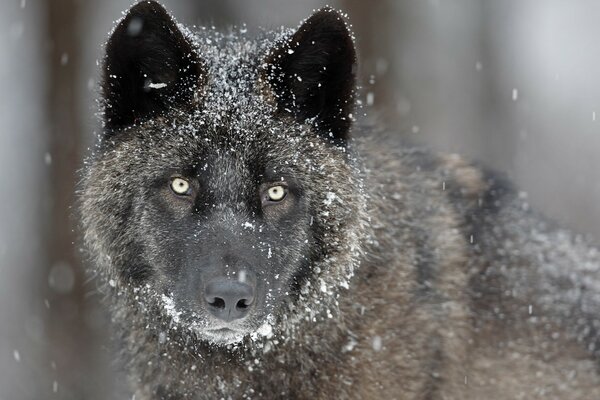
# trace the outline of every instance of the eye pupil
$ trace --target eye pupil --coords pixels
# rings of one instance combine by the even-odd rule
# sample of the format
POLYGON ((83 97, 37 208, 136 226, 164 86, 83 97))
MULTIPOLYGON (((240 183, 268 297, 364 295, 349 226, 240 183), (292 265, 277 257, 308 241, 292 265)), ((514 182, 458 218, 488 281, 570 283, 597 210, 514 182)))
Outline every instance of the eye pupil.
POLYGON ((189 189, 190 185, 189 182, 182 178, 174 178, 171 182, 171 187, 174 192, 179 195, 183 195, 188 194, 189 189))
POLYGON ((280 186, 276 186, 269 188, 268 193, 269 200, 274 201, 282 201, 285 196, 285 191, 284 187, 280 186))

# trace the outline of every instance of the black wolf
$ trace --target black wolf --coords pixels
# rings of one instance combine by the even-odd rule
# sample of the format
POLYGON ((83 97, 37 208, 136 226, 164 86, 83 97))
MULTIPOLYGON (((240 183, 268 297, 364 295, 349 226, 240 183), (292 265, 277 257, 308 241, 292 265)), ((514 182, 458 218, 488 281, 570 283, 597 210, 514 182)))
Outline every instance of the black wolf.
POLYGON ((327 7, 316 12, 296 29, 261 33, 254 39, 236 28, 222 34, 209 29, 190 30, 176 24, 163 8, 151 0, 135 4, 118 25, 106 45, 103 86, 104 130, 88 163, 82 190, 82 217, 86 243, 106 292, 136 399, 236 399, 240 398, 367 399, 586 399, 599 398, 599 253, 582 239, 552 226, 528 210, 526 202, 506 181, 455 156, 437 155, 399 142, 393 135, 355 124, 356 58, 352 36, 341 14, 327 7))

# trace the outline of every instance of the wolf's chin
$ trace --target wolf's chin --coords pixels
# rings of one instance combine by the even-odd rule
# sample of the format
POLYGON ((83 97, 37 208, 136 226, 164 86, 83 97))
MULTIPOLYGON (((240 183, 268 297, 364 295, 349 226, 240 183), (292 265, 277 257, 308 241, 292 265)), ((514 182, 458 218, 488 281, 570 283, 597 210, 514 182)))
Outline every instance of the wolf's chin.
POLYGON ((244 337, 248 335, 244 332, 231 330, 232 329, 217 329, 215 330, 206 330, 198 333, 201 338, 205 340, 209 343, 213 345, 221 345, 219 346, 241 343, 244 337))

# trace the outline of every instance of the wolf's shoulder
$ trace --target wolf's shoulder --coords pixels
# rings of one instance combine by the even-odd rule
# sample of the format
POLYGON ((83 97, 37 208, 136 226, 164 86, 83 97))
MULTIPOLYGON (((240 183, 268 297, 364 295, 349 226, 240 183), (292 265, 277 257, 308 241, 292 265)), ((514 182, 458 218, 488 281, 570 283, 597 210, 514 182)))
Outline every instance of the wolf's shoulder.
POLYGON ((600 321, 596 315, 600 304, 600 252, 592 240, 569 231, 530 205, 528 196, 503 174, 454 154, 437 153, 424 147, 410 144, 391 134, 367 135, 358 139, 358 148, 364 163, 374 218, 380 228, 381 242, 393 244, 377 250, 391 253, 394 247, 408 251, 413 248, 415 256, 411 261, 421 286, 448 276, 448 281, 456 282, 458 276, 465 276, 461 287, 438 287, 439 291, 449 298, 458 293, 466 294, 476 326, 492 326, 495 333, 506 331, 506 335, 536 331, 543 342, 555 342, 556 330, 561 331, 566 343, 578 343, 594 359, 600 359, 600 321), (441 268, 442 264, 454 253, 461 253, 460 261, 441 268))
POLYGON ((365 126, 357 131, 356 146, 366 172, 366 177, 374 190, 380 189, 388 192, 409 194, 417 201, 432 201, 449 205, 462 217, 470 219, 466 223, 475 223, 491 218, 495 218, 501 209, 515 206, 521 194, 518 189, 503 173, 490 169, 480 162, 469 160, 457 154, 438 152, 424 146, 407 141, 398 132, 379 130, 375 127, 365 126))

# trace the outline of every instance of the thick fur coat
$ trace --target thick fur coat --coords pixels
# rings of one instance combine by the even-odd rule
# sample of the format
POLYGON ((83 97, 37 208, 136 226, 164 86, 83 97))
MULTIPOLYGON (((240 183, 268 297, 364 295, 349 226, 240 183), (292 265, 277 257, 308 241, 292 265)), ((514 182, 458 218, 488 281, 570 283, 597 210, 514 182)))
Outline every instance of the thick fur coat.
POLYGON ((579 237, 550 225, 529 209, 526 199, 501 178, 454 155, 438 155, 400 142, 395 135, 354 122, 356 57, 352 37, 341 14, 327 8, 317 11, 297 29, 262 33, 252 40, 242 29, 221 33, 206 29, 190 30, 179 25, 155 2, 141 1, 119 22, 106 46, 103 89, 104 131, 88 161, 81 192, 81 213, 91 269, 101 280, 136 399, 587 399, 600 398, 598 313, 600 302, 598 252, 579 237), (241 313, 234 319, 219 313, 230 306, 226 296, 205 295, 214 279, 249 290, 230 310, 241 313))

